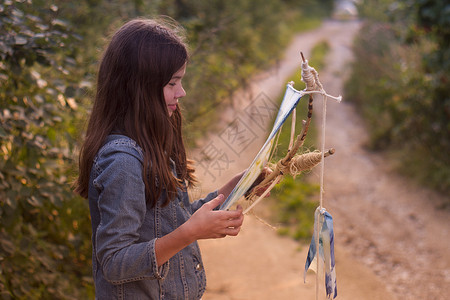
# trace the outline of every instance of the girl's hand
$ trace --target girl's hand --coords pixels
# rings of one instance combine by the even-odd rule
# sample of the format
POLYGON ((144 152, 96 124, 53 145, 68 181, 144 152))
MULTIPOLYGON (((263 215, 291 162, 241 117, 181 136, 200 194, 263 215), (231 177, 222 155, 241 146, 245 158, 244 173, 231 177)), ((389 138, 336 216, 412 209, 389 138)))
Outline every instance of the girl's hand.
POLYGON ((217 191, 220 194, 223 194, 226 199, 235 187, 244 174, 246 170, 245 170, 240 173, 236 174, 233 178, 217 191))
POLYGON ((204 205, 197 210, 185 224, 187 226, 190 233, 196 240, 214 238, 222 238, 228 235, 235 236, 239 233, 244 217, 242 211, 242 207, 238 206, 236 210, 233 211, 213 210, 224 202, 225 198, 223 194, 220 195, 204 205))
MULTIPOLYGON (((263 180, 273 172, 270 168, 266 167, 264 167, 260 174, 254 182, 246 193, 245 195, 246 197, 250 195, 253 191, 254 190, 256 196, 261 196, 267 189, 270 186, 271 182, 270 182, 266 185, 265 186, 256 188, 256 186, 260 184, 263 180)), ((269 197, 270 195, 270 191, 269 193, 264 197, 269 197)))

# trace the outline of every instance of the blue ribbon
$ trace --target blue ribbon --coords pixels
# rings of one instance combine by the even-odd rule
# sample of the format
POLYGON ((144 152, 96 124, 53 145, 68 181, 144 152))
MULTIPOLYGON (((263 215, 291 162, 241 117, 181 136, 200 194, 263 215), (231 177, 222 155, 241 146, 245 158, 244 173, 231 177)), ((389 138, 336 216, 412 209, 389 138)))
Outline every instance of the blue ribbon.
POLYGON ((333 293, 333 300, 337 295, 334 248, 334 239, 333 222, 332 217, 324 208, 320 209, 320 207, 316 209, 315 216, 314 233, 310 245, 305 265, 304 278, 305 282, 307 270, 311 268, 314 271, 320 273, 321 269, 325 268, 325 285, 327 298, 330 299, 333 293), (316 236, 319 236, 319 270, 316 270, 317 262, 316 236), (319 227, 317 224, 319 221, 319 227))

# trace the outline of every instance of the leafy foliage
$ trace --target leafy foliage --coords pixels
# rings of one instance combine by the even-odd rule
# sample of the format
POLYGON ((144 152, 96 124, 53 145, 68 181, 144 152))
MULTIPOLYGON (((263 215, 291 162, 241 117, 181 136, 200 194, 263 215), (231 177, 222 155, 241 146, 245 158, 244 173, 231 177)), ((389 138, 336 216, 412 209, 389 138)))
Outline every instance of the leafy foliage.
POLYGON ((89 263, 87 254, 89 250, 89 220, 78 211, 86 212, 86 203, 73 196, 67 183, 69 166, 73 164, 74 137, 76 132, 73 122, 79 110, 75 97, 81 93, 79 84, 71 80, 69 70, 76 64, 75 57, 76 51, 67 46, 78 40, 68 32, 68 24, 56 18, 57 7, 53 6, 45 12, 49 18, 45 19, 36 14, 32 14, 27 3, 6 1, 0 8, 1 27, 0 32, 0 78, 1 82, 0 97, 0 170, 0 213, 1 217, 0 238, 0 264, 1 268, 0 287, 2 298, 34 299, 43 298, 67 298, 67 294, 80 298, 86 297, 86 290, 77 288, 89 284, 89 263))
POLYGON ((278 215, 277 220, 283 225, 279 230, 280 234, 290 236, 297 240, 306 241, 311 239, 314 228, 314 212, 318 205, 317 201, 312 201, 311 199, 318 194, 319 188, 317 185, 306 183, 304 176, 295 179, 291 177, 286 177, 278 188, 274 191, 276 199, 274 206, 278 215))
POLYGON ((417 1, 411 2, 383 1, 384 5, 378 9, 385 12, 383 16, 371 14, 370 6, 375 5, 375 1, 366 1, 362 9, 368 19, 354 45, 355 60, 352 73, 346 88, 348 98, 356 102, 366 118, 371 135, 371 146, 375 149, 389 150, 400 162, 400 169, 421 180, 426 184, 443 192, 450 192, 450 161, 448 155, 450 151, 450 87, 449 83, 450 69, 449 24, 450 20, 449 5, 440 1, 417 1))
POLYGON ((206 2, 200 0, 196 1, 176 1, 183 3, 174 13, 175 18, 181 22, 187 29, 188 37, 192 50, 185 85, 188 92, 182 103, 186 110, 186 118, 190 121, 186 131, 190 136, 195 137, 203 134, 203 128, 214 124, 215 112, 220 105, 230 105, 229 101, 238 88, 245 88, 249 83, 252 74, 274 63, 280 58, 281 50, 286 45, 290 38, 294 28, 305 26, 312 17, 303 16, 302 10, 281 1, 247 0, 241 1, 236 0, 228 1, 215 0, 206 2))

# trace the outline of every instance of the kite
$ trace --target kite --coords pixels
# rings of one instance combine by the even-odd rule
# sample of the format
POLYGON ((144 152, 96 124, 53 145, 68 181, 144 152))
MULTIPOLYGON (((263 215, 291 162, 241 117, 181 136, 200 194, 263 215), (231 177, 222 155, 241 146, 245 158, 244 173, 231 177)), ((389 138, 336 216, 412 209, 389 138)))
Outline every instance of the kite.
MULTIPOLYGON (((334 149, 320 152, 313 152, 300 155, 295 155, 297 151, 303 144, 310 124, 312 113, 312 105, 313 97, 310 95, 308 109, 308 116, 307 120, 303 122, 303 128, 301 134, 297 136, 295 143, 293 143, 293 134, 295 130, 295 108, 304 95, 321 94, 329 98, 341 101, 341 96, 336 97, 326 94, 318 78, 318 74, 316 70, 308 65, 308 61, 304 59, 302 54, 303 61, 302 66, 302 79, 306 84, 306 89, 299 91, 293 87, 293 81, 287 84, 285 93, 276 118, 271 132, 251 164, 242 177, 220 208, 222 210, 227 210, 248 192, 257 190, 255 186, 264 187, 272 183, 271 187, 267 188, 267 194, 272 187, 276 185, 284 174, 290 174, 294 176, 302 171, 311 169, 326 157, 334 153, 334 149), (294 112, 293 116, 291 134, 291 140, 286 157, 281 160, 277 163, 274 171, 261 182, 255 182, 268 162, 273 148, 274 148, 276 137, 285 121, 292 112, 294 112)), ((264 197, 259 197, 247 211, 248 211, 264 197)))
POLYGON ((320 82, 317 71, 308 65, 308 61, 301 54, 303 62, 301 76, 306 85, 304 90, 298 91, 293 86, 293 81, 287 84, 285 93, 271 132, 256 156, 236 186, 221 206, 220 210, 227 210, 243 196, 253 203, 244 211, 245 215, 260 201, 265 197, 276 184, 280 182, 285 174, 295 176, 303 171, 311 169, 321 162, 320 185, 320 204, 315 213, 315 220, 314 231, 305 265, 304 277, 308 269, 316 271, 316 300, 318 295, 319 274, 325 273, 325 288, 327 298, 337 297, 334 245, 333 219, 323 206, 323 188, 324 158, 336 152, 333 148, 325 151, 325 137, 326 99, 330 98, 340 102, 342 98, 328 95, 320 82), (311 121, 312 111, 313 94, 319 94, 323 96, 322 135, 322 150, 301 154, 296 154, 298 150, 303 144, 311 121), (277 136, 283 124, 292 113, 291 138, 286 156, 277 162, 274 166, 274 170, 270 173, 260 176, 264 168, 268 164, 272 151, 276 145, 277 136), (303 121, 301 133, 297 137, 294 142, 296 107, 304 95, 310 95, 309 99, 307 120, 303 121), (256 196, 256 190, 264 189, 262 195, 256 196))

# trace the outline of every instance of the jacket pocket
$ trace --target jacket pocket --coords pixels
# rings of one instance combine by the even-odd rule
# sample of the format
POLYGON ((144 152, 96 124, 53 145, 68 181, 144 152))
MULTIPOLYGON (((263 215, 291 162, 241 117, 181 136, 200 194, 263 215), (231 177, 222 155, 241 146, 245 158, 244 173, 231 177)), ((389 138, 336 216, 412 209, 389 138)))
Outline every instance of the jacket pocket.
POLYGON ((197 280, 198 288, 198 295, 197 299, 200 299, 204 293, 206 288, 206 276, 203 263, 200 256, 195 254, 191 257, 193 258, 193 263, 197 280))

